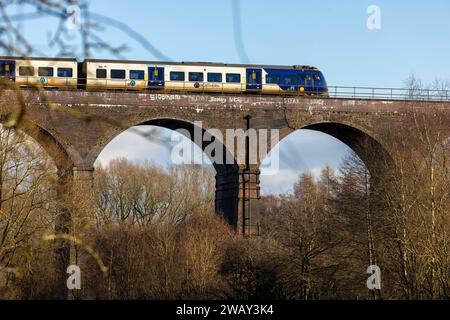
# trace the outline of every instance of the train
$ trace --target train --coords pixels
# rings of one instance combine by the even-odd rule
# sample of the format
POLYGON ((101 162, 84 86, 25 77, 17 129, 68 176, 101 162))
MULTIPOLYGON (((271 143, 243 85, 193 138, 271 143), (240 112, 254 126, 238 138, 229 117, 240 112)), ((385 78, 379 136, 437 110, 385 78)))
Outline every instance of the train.
POLYGON ((55 58, 34 58, 0 57, 0 79, 6 79, 15 83, 21 87, 40 87, 46 89, 56 88, 86 90, 120 90, 143 91, 196 92, 249 93, 315 95, 328 96, 327 82, 322 72, 317 67, 304 66, 249 65, 202 62, 172 62, 107 60, 89 59, 79 62, 75 59, 55 58))

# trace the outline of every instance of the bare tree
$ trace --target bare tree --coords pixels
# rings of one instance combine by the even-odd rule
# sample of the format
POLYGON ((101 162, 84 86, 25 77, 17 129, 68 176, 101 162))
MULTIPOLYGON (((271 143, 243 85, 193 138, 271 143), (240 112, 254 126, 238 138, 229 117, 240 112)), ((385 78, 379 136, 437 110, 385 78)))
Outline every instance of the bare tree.
POLYGON ((194 212, 211 212, 214 208, 214 178, 211 170, 195 166, 173 167, 167 172, 160 168, 147 164, 141 166, 130 163, 123 159, 111 162, 107 168, 98 168, 96 175, 96 189, 99 203, 97 213, 97 219, 98 223, 112 221, 124 221, 128 220, 138 224, 152 223, 156 220, 166 220, 176 224, 194 212))
POLYGON ((54 166, 44 152, 23 135, 12 129, 0 127, 0 273, 14 269, 20 274, 27 274, 28 268, 34 262, 25 258, 24 252, 33 252, 32 248, 38 246, 36 242, 42 242, 42 235, 53 227, 56 216, 55 188, 56 172, 54 166))

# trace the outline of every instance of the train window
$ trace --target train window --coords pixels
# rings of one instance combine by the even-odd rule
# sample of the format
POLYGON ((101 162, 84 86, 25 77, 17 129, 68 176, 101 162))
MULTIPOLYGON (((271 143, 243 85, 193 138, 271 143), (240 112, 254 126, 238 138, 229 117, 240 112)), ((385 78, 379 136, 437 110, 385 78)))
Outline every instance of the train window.
POLYGON ((185 73, 183 72, 170 72, 170 80, 173 81, 185 81, 185 73))
POLYGON ((53 77, 54 75, 54 71, 53 67, 39 67, 38 70, 38 75, 42 77, 53 77))
POLYGON ((288 75, 290 76, 284 76, 283 79, 282 84, 285 85, 297 85, 298 83, 297 77, 293 75, 288 75))
POLYGON ((105 69, 97 69, 96 72, 96 78, 99 79, 106 79, 107 77, 107 70, 105 69))
POLYGON ((241 75, 239 74, 229 73, 227 74, 226 75, 226 82, 229 83, 241 83, 241 75))
POLYGON ((33 76, 35 75, 35 71, 34 67, 19 67, 19 75, 22 76, 33 76))
POLYGON ((126 74, 125 70, 112 69, 111 72, 111 78, 114 79, 124 79, 126 78, 126 74))
POLYGON ((314 75, 314 80, 317 81, 321 81, 321 77, 318 75, 314 75))
POLYGON ((209 73, 208 72, 207 77, 208 82, 216 83, 220 82, 218 83, 222 82, 222 74, 220 73, 209 73))
POLYGON ((266 83, 269 84, 279 84, 280 82, 280 76, 274 75, 267 75, 266 78, 266 83))
POLYGON ((58 68, 57 72, 58 76, 59 77, 72 78, 73 76, 73 69, 71 68, 58 68))
POLYGON ((194 82, 203 82, 204 80, 204 74, 200 72, 189 72, 189 81, 194 82))
POLYGON ((137 80, 144 80, 145 78, 145 72, 140 70, 130 70, 130 79, 137 80))

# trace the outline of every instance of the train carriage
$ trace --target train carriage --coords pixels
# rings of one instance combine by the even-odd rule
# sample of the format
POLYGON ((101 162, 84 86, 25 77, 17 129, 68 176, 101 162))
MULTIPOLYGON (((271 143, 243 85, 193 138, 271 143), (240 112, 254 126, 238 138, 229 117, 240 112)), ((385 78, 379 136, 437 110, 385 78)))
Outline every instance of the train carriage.
POLYGON ((86 78, 86 87, 88 90, 105 89, 119 89, 134 90, 145 89, 152 90, 185 91, 234 92, 245 91, 245 68, 241 67, 226 67, 222 65, 203 63, 174 63, 127 61, 97 60, 84 60, 82 68, 83 72, 81 76, 86 78))
POLYGON ((138 62, 129 62, 97 60, 85 60, 82 65, 80 74, 80 78, 84 80, 87 89, 118 89, 143 90, 148 87, 148 70, 145 64, 138 62))
POLYGON ((227 66, 218 64, 198 63, 192 63, 187 62, 180 64, 175 64, 167 65, 165 74, 166 82, 165 88, 168 90, 199 91, 208 92, 241 92, 245 91, 245 84, 242 82, 245 81, 245 68, 239 67, 227 66))
POLYGON ((37 58, 26 58, 4 57, 0 57, 0 77, 6 77, 20 86, 38 86, 48 88, 77 88, 78 78, 78 62, 74 59, 37 58))

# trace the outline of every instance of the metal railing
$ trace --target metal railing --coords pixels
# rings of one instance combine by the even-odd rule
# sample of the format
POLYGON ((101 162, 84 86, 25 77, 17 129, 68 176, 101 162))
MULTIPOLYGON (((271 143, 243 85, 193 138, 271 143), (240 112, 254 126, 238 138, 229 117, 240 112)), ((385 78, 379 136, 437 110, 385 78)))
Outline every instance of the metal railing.
POLYGON ((290 85, 288 90, 283 90, 277 85, 268 84, 262 86, 265 91, 257 90, 247 90, 247 84, 241 83, 222 83, 200 82, 178 81, 164 81, 164 87, 148 87, 148 80, 118 79, 87 79, 48 77, 33 77, 15 77, 15 81, 22 86, 51 88, 99 90, 113 90, 141 92, 162 92, 169 91, 174 92, 178 91, 197 93, 246 93, 250 91, 253 94, 259 94, 288 95, 292 96, 329 98, 338 99, 366 99, 389 100, 410 100, 425 101, 450 102, 450 90, 424 89, 384 88, 340 86, 316 87, 310 88, 297 85, 290 85), (329 90, 324 92, 325 89, 329 90))
POLYGON ((331 98, 374 99, 383 100, 408 100, 433 101, 450 102, 450 90, 424 89, 415 89, 393 88, 382 88, 360 87, 352 87, 328 86, 328 96, 331 98))

